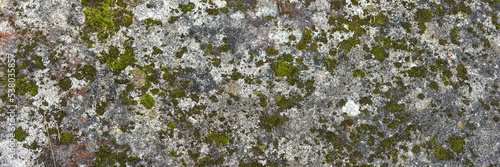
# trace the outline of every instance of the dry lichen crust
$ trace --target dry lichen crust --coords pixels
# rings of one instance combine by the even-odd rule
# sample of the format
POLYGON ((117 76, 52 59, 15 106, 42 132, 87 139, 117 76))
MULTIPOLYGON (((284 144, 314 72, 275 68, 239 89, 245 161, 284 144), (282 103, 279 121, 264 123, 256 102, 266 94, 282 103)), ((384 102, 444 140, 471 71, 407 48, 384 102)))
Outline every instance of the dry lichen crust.
POLYGON ((248 0, 149 1, 129 0, 77 0, 50 2, 0 0, 0 100, 0 122, 1 126, 0 166, 321 166, 500 166, 500 160, 500 30, 500 0, 471 1, 467 0, 402 0, 308 0, 302 1, 248 0))

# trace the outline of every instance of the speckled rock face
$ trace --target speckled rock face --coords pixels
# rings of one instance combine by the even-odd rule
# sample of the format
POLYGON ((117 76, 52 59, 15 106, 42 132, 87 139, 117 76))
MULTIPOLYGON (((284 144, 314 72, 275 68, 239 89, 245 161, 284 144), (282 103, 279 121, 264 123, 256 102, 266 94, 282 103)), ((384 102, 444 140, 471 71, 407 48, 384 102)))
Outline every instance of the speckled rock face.
POLYGON ((188 1, 94 0, 43 1, 27 0, 0 0, 0 119, 0 166, 275 166, 500 166, 500 2, 496 0, 473 1, 469 0, 304 0, 194 0, 188 1))

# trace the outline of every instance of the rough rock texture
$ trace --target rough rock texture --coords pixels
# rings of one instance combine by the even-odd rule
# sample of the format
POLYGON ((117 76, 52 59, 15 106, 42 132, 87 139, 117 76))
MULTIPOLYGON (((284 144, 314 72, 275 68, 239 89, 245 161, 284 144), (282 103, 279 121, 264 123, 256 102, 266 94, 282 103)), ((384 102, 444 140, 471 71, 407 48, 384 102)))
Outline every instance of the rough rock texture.
POLYGON ((0 75, 2 83, 0 113, 1 134, 0 147, 0 166, 500 166, 500 19, 500 1, 442 0, 304 0, 193 0, 189 1, 95 0, 58 0, 46 1, 24 0, 0 0, 0 75))

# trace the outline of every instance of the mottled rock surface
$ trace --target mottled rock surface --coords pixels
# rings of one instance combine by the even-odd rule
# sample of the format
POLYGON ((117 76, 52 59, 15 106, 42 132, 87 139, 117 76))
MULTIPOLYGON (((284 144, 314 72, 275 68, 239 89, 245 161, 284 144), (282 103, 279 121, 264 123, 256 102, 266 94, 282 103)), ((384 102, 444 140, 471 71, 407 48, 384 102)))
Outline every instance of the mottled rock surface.
POLYGON ((0 166, 336 166, 500 166, 500 12, 500 0, 473 1, 469 0, 304 0, 193 0, 189 1, 97 0, 58 0, 46 1, 24 0, 0 0, 0 74, 1 78, 0 101, 0 166))

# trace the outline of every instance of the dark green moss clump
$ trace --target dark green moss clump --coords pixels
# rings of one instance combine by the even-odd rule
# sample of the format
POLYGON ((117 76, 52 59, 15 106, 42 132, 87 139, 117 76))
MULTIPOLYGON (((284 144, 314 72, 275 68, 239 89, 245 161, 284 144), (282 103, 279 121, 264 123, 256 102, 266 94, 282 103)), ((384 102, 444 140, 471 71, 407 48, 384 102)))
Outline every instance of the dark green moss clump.
POLYGON ((450 144, 451 149, 457 153, 462 153, 464 148, 464 146, 463 146, 465 143, 464 139, 461 137, 450 137, 448 140, 449 146, 450 144))
POLYGON ((65 91, 69 90, 72 86, 72 82, 70 78, 66 77, 64 79, 60 80, 58 85, 59 85, 62 90, 65 91))
MULTIPOLYGON (((38 87, 35 81, 33 80, 26 79, 22 73, 17 80, 16 78, 15 85, 15 93, 22 96, 26 94, 26 93, 30 93, 32 97, 38 94, 38 87)), ((8 85, 4 86, 7 87, 7 86, 8 85)))
POLYGON ((61 144, 66 144, 64 145, 70 144, 74 141, 75 137, 72 132, 67 132, 65 133, 61 133, 61 144))
POLYGON ((282 60, 280 60, 276 62, 272 64, 271 63, 271 68, 278 78, 279 77, 287 77, 286 80, 288 83, 294 85, 296 81, 296 80, 295 76, 298 75, 299 69, 299 67, 293 65, 293 63, 284 61, 282 60))
POLYGON ((177 88, 174 88, 174 89, 170 91, 170 96, 173 98, 181 98, 187 95, 186 94, 184 91, 183 91, 177 88))
POLYGON ((261 128, 268 132, 271 132, 273 129, 274 128, 279 126, 284 123, 285 119, 285 117, 279 115, 275 115, 269 116, 271 115, 267 115, 262 117, 261 116, 261 121, 260 126, 261 128))
POLYGON ((190 11, 195 8, 195 4, 191 2, 188 3, 184 5, 185 4, 179 4, 179 7, 183 13, 186 13, 190 11))
POLYGON ((153 106, 154 108, 155 102, 152 96, 148 94, 144 94, 141 98, 140 103, 146 107, 147 109, 151 109, 153 106))
POLYGON ((152 19, 153 18, 148 18, 144 20, 144 24, 146 25, 146 29, 148 29, 153 26, 155 25, 160 26, 162 26, 163 25, 161 21, 152 19))
POLYGON ((334 59, 330 58, 324 58, 323 61, 325 69, 331 73, 333 73, 336 68, 338 64, 338 61, 334 59))
POLYGON ((423 66, 420 66, 416 67, 411 67, 411 69, 405 72, 407 73, 409 77, 417 77, 421 78, 426 77, 427 72, 428 72, 426 68, 423 66))
POLYGON ((356 38, 352 37, 349 38, 339 43, 339 48, 343 49, 345 52, 349 52, 352 48, 356 47, 356 45, 360 44, 360 40, 356 38))
POLYGON ((154 46, 153 49, 153 50, 152 54, 155 55, 163 54, 164 52, 160 49, 158 47, 154 46))
POLYGON ((17 127, 13 133, 14 136, 14 140, 15 138, 17 141, 21 141, 20 142, 25 140, 28 135, 28 133, 21 128, 23 127, 17 127))
POLYGON ((125 52, 120 54, 120 52, 118 48, 113 46, 110 46, 108 53, 104 52, 105 51, 101 52, 102 57, 98 57, 98 58, 101 63, 106 63, 106 64, 108 68, 112 73, 116 75, 120 73, 127 67, 135 64, 135 62, 136 62, 134 49, 131 46, 127 45, 125 47, 125 52))
POLYGON ((445 161, 449 160, 453 160, 454 156, 454 154, 451 150, 443 148, 444 147, 440 147, 436 149, 435 155, 437 159, 441 160, 445 160, 445 161))
POLYGON ((419 8, 416 13, 414 18, 415 18, 416 21, 421 22, 430 22, 430 21, 432 17, 432 13, 429 9, 425 9, 419 8))
POLYGON ((356 77, 364 77, 365 75, 364 71, 360 70, 361 69, 356 69, 355 71, 354 69, 353 76, 356 77))
POLYGON ((457 45, 460 45, 457 40, 458 35, 457 34, 457 29, 456 27, 452 29, 450 33, 451 41, 453 43, 457 45))
POLYGON ((175 23, 178 19, 180 17, 174 16, 173 16, 169 18, 168 23, 173 24, 171 23, 175 23))
POLYGON ((378 46, 374 46, 371 51, 371 53, 376 57, 374 58, 380 62, 384 62, 387 57, 389 57, 389 54, 385 51, 386 50, 382 48, 384 47, 378 46))
POLYGON ((105 112, 105 108, 107 107, 107 103, 105 102, 101 103, 97 102, 96 107, 96 113, 99 115, 103 115, 105 112))
POLYGON ((126 153, 126 152, 130 150, 129 146, 125 148, 120 151, 114 152, 109 146, 105 145, 106 146, 101 146, 98 151, 94 153, 94 154, 96 158, 92 166, 100 167, 109 166, 117 166, 114 164, 118 163, 120 167, 124 167, 127 165, 125 164, 133 165, 137 163, 140 159, 136 157, 132 156, 128 157, 126 153))
POLYGON ((229 141, 229 137, 226 133, 222 132, 212 132, 206 137, 205 141, 208 143, 212 143, 215 142, 216 146, 219 147, 227 145, 229 141))
POLYGON ((439 88, 439 84, 438 86, 437 82, 433 81, 432 80, 429 86, 431 89, 438 90, 439 88))
POLYGON ((267 50, 269 55, 271 55, 275 56, 279 54, 279 52, 275 49, 272 47, 268 47, 267 50))
POLYGON ((187 48, 188 47, 183 46, 185 47, 182 47, 179 51, 175 53, 176 58, 182 58, 183 55, 188 51, 187 48))
POLYGON ((302 37, 300 42, 299 40, 299 42, 296 46, 297 49, 299 50, 303 50, 307 48, 307 44, 311 43, 312 39, 312 31, 307 29, 305 29, 302 33, 302 37))
POLYGON ((84 65, 82 69, 80 66, 79 64, 77 68, 77 71, 79 71, 71 76, 73 77, 80 80, 84 79, 88 82, 90 83, 94 81, 95 77, 97 71, 94 66, 90 65, 84 65))
POLYGON ((468 80, 467 71, 467 69, 464 64, 459 64, 456 68, 457 73, 457 77, 462 81, 468 80))

